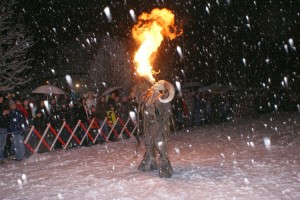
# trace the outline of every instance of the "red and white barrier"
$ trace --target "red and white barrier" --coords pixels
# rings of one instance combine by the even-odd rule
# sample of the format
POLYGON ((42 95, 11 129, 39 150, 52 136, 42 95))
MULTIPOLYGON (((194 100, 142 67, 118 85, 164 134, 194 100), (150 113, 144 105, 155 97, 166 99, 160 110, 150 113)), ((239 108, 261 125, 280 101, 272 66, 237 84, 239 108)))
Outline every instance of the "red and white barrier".
POLYGON ((30 129, 28 134, 24 141, 25 146, 33 153, 37 153, 41 146, 44 145, 48 151, 52 151, 54 148, 57 142, 59 142, 63 149, 67 149, 72 140, 76 142, 78 146, 82 146, 83 143, 87 136, 93 145, 101 135, 106 142, 111 142, 109 139, 112 134, 114 134, 114 138, 121 139, 124 131, 130 137, 137 129, 137 123, 128 118, 125 123, 120 117, 118 117, 112 125, 106 117, 100 126, 99 120, 95 118, 91 119, 87 127, 79 120, 73 129, 64 121, 58 131, 58 132, 52 127, 50 123, 46 127, 42 134, 33 126, 30 129), (31 146, 29 141, 31 137, 35 137, 39 140, 35 147, 31 146), (70 134, 68 138, 66 142, 61 138, 61 134, 62 134, 64 130, 70 134), (47 140, 45 138, 51 134, 55 136, 52 144, 48 144, 47 140), (76 132, 80 131, 84 133, 81 140, 76 136, 76 132), (106 124, 110 129, 107 135, 102 131, 106 124), (96 135, 91 134, 90 129, 91 131, 94 127, 98 130, 96 135), (134 125, 131 133, 128 127, 129 123, 131 123, 134 125), (118 133, 117 125, 123 127, 118 133))

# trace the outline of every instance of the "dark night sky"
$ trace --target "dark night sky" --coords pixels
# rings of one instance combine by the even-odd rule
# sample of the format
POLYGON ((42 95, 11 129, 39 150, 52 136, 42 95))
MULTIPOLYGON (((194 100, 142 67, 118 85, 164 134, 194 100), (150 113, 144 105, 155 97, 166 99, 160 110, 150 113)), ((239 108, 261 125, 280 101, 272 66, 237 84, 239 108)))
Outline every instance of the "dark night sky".
POLYGON ((242 0, 216 0, 212 1, 192 0, 167 1, 157 0, 146 1, 138 0, 117 1, 95 0, 54 0, 50 1, 38 0, 27 1, 23 0, 21 5, 25 20, 35 37, 35 45, 31 55, 34 59, 33 65, 35 69, 42 70, 46 74, 51 74, 49 66, 61 67, 60 63, 57 63, 57 57, 60 52, 60 48, 84 34, 92 34, 99 38, 107 33, 124 41, 131 56, 136 47, 131 36, 131 30, 134 24, 129 13, 130 8, 134 10, 137 16, 143 12, 148 12, 157 7, 166 7, 174 12, 176 20, 178 26, 183 28, 184 34, 172 41, 164 41, 154 66, 162 68, 159 76, 163 78, 172 79, 176 76, 183 78, 181 70, 185 72, 187 80, 198 80, 207 85, 217 80, 222 83, 230 83, 241 86, 261 87, 264 83, 273 87, 279 87, 284 77, 288 77, 292 87, 300 73, 299 67, 300 29, 300 1, 276 0, 269 1, 261 0, 254 1, 242 0), (113 20, 110 24, 103 11, 108 5, 111 11, 113 20), (181 61, 176 49, 177 45, 182 48, 185 58, 181 61), (267 83, 270 77, 272 83, 267 83))

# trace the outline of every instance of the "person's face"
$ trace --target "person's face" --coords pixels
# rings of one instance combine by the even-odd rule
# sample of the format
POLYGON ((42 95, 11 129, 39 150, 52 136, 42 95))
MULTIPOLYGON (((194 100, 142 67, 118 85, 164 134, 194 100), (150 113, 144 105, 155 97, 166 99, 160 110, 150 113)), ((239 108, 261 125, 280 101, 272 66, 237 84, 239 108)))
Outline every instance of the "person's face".
POLYGON ((0 97, 0 103, 3 103, 4 98, 2 97, 0 97))
POLYGON ((93 113, 96 112, 96 108, 94 107, 93 106, 91 110, 93 113))
POLYGON ((28 106, 29 105, 29 101, 28 100, 24 100, 23 103, 23 105, 28 106))
POLYGON ((105 97, 101 97, 101 102, 105 102, 105 97))
POLYGON ((89 93, 88 96, 89 99, 93 99, 93 94, 89 93))
POLYGON ((114 93, 112 93, 111 96, 111 98, 115 99, 116 98, 116 94, 114 93))
POLYGON ((12 110, 16 109, 16 104, 14 103, 12 104, 10 104, 10 109, 12 109, 12 110))

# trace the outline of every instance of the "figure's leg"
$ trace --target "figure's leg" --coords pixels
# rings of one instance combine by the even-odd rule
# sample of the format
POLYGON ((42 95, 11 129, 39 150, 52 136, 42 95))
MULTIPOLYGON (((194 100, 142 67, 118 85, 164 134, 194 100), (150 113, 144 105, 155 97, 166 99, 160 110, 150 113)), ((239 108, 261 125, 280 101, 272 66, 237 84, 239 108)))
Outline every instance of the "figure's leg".
POLYGON ((16 160, 20 160, 24 159, 25 155, 25 151, 24 138, 21 134, 14 134, 12 135, 13 139, 14 148, 15 152, 15 156, 16 160))
POLYGON ((152 171, 158 169, 157 165, 156 156, 156 151, 155 147, 154 136, 156 132, 154 124, 149 121, 151 120, 145 120, 144 132, 146 152, 145 153, 142 161, 138 169, 144 171, 152 171))
POLYGON ((157 170, 158 168, 157 162, 156 160, 155 145, 151 144, 150 145, 146 145, 146 151, 144 155, 143 159, 138 168, 139 170, 146 171, 150 171, 157 170))
POLYGON ((172 176, 173 172, 173 171, 172 167, 168 158, 166 146, 166 142, 167 142, 165 137, 163 131, 161 130, 156 140, 156 146, 159 151, 158 159, 159 171, 159 177, 169 178, 172 176))

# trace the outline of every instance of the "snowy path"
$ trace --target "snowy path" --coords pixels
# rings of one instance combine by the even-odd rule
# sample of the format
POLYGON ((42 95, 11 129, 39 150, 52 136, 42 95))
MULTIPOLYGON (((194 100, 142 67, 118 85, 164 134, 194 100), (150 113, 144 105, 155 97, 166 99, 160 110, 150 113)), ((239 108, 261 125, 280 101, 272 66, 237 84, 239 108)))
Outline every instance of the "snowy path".
POLYGON ((171 162, 174 170, 174 176, 169 179, 160 179, 157 171, 145 173, 137 170, 138 165, 142 159, 143 147, 139 148, 138 156, 135 156, 135 139, 131 139, 112 143, 80 148, 71 149, 64 151, 33 155, 29 158, 20 162, 11 161, 7 164, 0 165, 0 199, 7 199, 133 199, 246 199, 300 199, 300 113, 285 113, 274 116, 262 116, 254 120, 246 120, 238 119, 233 122, 184 130, 171 135, 168 148, 171 162))

